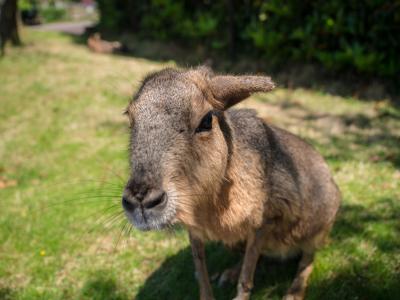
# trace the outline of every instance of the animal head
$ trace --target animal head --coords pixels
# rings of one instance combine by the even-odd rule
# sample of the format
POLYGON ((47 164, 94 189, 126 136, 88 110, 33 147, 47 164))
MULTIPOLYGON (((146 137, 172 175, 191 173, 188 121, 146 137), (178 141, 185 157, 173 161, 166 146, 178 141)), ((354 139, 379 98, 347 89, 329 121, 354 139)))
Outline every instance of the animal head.
POLYGON ((123 192, 122 203, 127 217, 137 228, 145 230, 162 228, 176 222, 185 223, 185 216, 196 212, 197 208, 215 199, 220 192, 229 164, 230 151, 232 150, 232 133, 224 114, 225 110, 256 92, 266 92, 274 88, 274 84, 269 77, 257 76, 214 75, 209 69, 201 67, 188 70, 166 69, 147 76, 126 110, 130 123, 130 177, 123 192))

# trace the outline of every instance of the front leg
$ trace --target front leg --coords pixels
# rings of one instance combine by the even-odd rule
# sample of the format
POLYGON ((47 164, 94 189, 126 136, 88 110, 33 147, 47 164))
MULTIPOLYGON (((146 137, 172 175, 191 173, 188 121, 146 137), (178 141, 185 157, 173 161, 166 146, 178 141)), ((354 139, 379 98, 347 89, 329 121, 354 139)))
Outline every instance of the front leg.
POLYGON ((308 278, 310 277, 313 267, 314 256, 314 252, 308 253, 303 251, 302 257, 299 264, 297 273, 295 278, 292 284, 287 293, 282 300, 300 300, 304 299, 307 285, 308 278))
POLYGON ((209 277, 205 260, 205 249, 204 244, 201 240, 197 238, 189 231, 189 235, 191 246, 194 263, 197 276, 197 280, 199 281, 200 293, 200 300, 210 300, 214 299, 212 289, 210 283, 209 277))
POLYGON ((253 287, 253 280, 256 267, 260 254, 261 240, 262 236, 262 232, 257 232, 256 234, 252 234, 248 237, 246 245, 246 249, 237 288, 237 295, 233 300, 246 300, 250 298, 251 291, 253 287))

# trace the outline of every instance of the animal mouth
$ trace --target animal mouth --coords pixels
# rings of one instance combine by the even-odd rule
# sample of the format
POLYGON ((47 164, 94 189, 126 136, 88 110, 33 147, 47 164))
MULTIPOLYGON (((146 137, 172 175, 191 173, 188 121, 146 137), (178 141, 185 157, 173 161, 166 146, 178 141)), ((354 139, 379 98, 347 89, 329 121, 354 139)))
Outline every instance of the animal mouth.
POLYGON ((159 200, 155 203, 151 203, 147 205, 141 205, 133 211, 125 211, 125 214, 129 221, 138 229, 143 231, 156 230, 161 230, 172 226, 174 222, 175 216, 175 209, 169 202, 167 196, 159 200))

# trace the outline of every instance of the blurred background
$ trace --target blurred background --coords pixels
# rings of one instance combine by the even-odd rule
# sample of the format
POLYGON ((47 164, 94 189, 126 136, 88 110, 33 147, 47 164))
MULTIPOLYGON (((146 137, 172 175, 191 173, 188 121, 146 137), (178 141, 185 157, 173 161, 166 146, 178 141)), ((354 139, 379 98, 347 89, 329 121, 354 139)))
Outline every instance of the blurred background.
MULTIPOLYGON (((42 1, 38 0, 0 0, 0 299, 196 299, 198 291, 186 231, 178 228, 172 232, 138 232, 126 222, 120 203, 120 195, 128 174, 128 125, 122 113, 145 74, 167 67, 189 67, 204 64, 219 72, 269 74, 279 85, 272 93, 255 95, 238 106, 255 109, 262 118, 301 136, 317 148, 326 158, 343 193, 343 204, 329 244, 319 253, 306 299, 400 299, 400 0, 255 1, 121 0, 42 1)), ((281 299, 296 271, 296 261, 283 262, 261 259, 256 275, 253 299, 281 299)), ((219 287, 216 280, 223 269, 235 264, 240 254, 213 243, 207 246, 208 265, 217 299, 231 299, 236 292, 233 284, 219 287)))

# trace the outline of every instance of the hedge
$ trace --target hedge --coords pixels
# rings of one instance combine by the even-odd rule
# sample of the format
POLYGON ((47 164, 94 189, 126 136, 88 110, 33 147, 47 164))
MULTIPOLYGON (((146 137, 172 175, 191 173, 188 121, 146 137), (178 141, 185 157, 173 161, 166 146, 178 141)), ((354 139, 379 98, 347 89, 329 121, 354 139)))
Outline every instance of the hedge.
POLYGON ((353 70, 360 73, 384 76, 398 75, 400 68, 400 0, 374 0, 285 0, 270 0, 266 1, 246 0, 204 1, 186 0, 98 0, 100 12, 100 24, 103 28, 121 31, 129 31, 143 37, 161 40, 174 40, 187 45, 206 45, 209 49, 222 52, 241 53, 248 54, 278 65, 289 62, 317 62, 331 70, 353 70))

